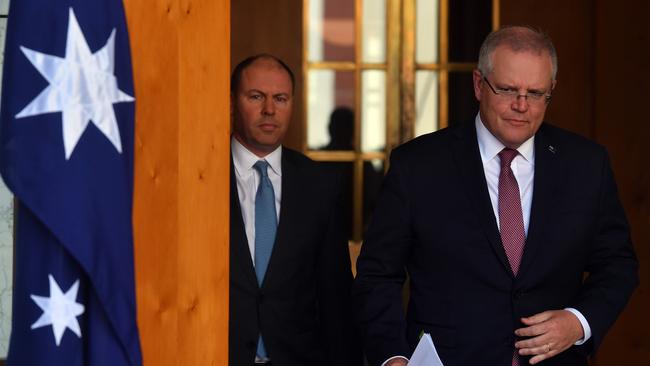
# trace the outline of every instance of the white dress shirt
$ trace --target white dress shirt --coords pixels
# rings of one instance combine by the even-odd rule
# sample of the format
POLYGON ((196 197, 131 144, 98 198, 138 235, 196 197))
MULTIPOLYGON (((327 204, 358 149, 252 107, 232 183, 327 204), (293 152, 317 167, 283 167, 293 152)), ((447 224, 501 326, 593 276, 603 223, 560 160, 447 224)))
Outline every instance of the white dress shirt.
MULTIPOLYGON (((478 114, 475 121, 479 148, 493 210, 499 229, 500 229, 498 206, 498 186, 500 171, 501 171, 499 154, 505 147, 501 142, 488 131, 481 121, 478 114)), ((521 201, 525 233, 528 234, 529 222, 533 188, 534 168, 535 157, 534 154, 534 136, 524 142, 517 150, 519 154, 514 158, 511 164, 511 168, 517 181, 519 189, 521 201)))
MULTIPOLYGON (((499 152, 506 147, 488 131, 481 120, 478 113, 475 120, 478 143, 493 210, 497 223, 500 228, 498 209, 498 182, 500 170, 500 163, 499 152)), ((525 232, 527 236, 530 220, 530 215, 532 200, 535 162, 534 141, 535 136, 532 136, 516 149, 519 153, 513 160, 511 164, 511 168, 517 181, 519 188, 525 232)), ((577 309, 571 308, 564 308, 576 316, 580 322, 582 326, 584 334, 584 338, 576 342, 575 345, 580 345, 586 342, 591 336, 591 329, 586 319, 577 309)))
POLYGON ((248 150, 235 138, 231 136, 231 149, 236 179, 238 195, 249 248, 253 264, 255 264, 255 200, 260 178, 259 172, 253 167, 256 162, 260 160, 264 160, 269 164, 268 173, 269 177, 274 189, 276 214, 278 215, 278 223, 281 203, 281 177, 282 179, 281 165, 282 147, 280 146, 274 151, 262 158, 259 157, 248 150))

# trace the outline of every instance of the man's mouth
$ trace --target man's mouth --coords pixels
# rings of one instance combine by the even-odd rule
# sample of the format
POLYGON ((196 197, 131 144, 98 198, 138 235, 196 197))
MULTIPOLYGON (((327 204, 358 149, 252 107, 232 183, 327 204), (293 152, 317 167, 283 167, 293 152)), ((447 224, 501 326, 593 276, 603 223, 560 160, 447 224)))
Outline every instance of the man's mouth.
POLYGON ((260 129, 265 132, 271 132, 277 129, 278 127, 276 124, 272 123, 263 123, 259 124, 259 126, 260 129))
POLYGON ((528 123, 528 121, 523 119, 511 118, 504 118, 504 121, 508 122, 508 123, 513 125, 518 126, 524 125, 528 123))

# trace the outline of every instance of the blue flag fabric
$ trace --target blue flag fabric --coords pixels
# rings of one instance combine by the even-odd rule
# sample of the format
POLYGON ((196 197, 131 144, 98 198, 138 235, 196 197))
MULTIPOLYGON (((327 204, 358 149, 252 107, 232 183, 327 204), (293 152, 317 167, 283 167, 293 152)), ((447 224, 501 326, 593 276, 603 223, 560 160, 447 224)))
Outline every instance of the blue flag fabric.
POLYGON ((8 366, 41 365, 138 366, 142 364, 136 317, 131 211, 132 207, 133 170, 134 97, 128 36, 122 3, 118 0, 13 0, 10 4, 5 50, 0 125, 0 171, 5 182, 18 200, 16 225, 12 331, 7 362, 8 366))

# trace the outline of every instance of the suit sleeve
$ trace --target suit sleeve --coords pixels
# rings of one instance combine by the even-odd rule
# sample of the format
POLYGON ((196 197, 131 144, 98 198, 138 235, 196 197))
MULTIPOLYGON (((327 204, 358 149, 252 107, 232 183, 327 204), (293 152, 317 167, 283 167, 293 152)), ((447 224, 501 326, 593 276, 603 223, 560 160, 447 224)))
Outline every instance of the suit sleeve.
POLYGON ((630 237, 630 232, 623 208, 619 200, 616 186, 607 153, 603 151, 600 190, 596 225, 586 269, 587 275, 575 308, 579 310, 588 321, 592 331, 592 341, 585 344, 586 351, 590 353, 595 351, 601 343, 606 332, 612 325, 625 306, 634 289, 638 284, 638 264, 630 237))
MULTIPOLYGON (((342 197, 339 190, 335 190, 335 194, 328 196, 330 202, 325 202, 330 208, 327 218, 325 234, 318 261, 319 306, 321 321, 323 341, 327 355, 328 365, 337 365, 360 366, 362 360, 360 343, 358 344, 358 333, 353 319, 351 295, 353 281, 348 243, 343 227, 342 197)), ((332 184, 331 187, 340 187, 340 184, 332 184)))
POLYGON ((399 356, 410 357, 410 349, 406 337, 406 325, 402 304, 402 292, 406 274, 405 265, 410 252, 411 241, 410 224, 410 208, 405 171, 406 167, 402 166, 399 157, 399 148, 391 155, 391 165, 384 181, 371 224, 366 234, 361 253, 357 263, 357 276, 355 282, 355 304, 366 356, 371 366, 379 366, 390 357, 399 356))

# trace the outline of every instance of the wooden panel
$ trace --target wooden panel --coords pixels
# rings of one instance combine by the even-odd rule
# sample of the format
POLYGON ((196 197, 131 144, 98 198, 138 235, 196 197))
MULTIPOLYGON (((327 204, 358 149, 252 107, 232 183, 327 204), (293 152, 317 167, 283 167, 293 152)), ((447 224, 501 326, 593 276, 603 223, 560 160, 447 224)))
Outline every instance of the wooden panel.
POLYGON ((502 24, 529 24, 546 30, 554 40, 559 56, 558 88, 550 108, 547 119, 558 125, 590 137, 607 147, 610 153, 621 197, 632 228, 632 236, 641 266, 640 271, 641 283, 627 307, 607 336, 594 361, 593 365, 620 365, 645 364, 650 358, 650 334, 647 310, 650 306, 650 292, 648 288, 650 269, 645 265, 650 259, 650 252, 644 246, 650 239, 650 172, 647 168, 650 154, 647 144, 650 139, 650 126, 647 115, 648 87, 650 83, 650 63, 646 55, 650 45, 650 33, 647 29, 645 16, 650 10, 650 4, 643 0, 619 2, 581 0, 568 2, 564 0, 532 1, 501 0, 502 24))
POLYGON ((138 314, 145 365, 227 365, 228 309, 229 122, 228 82, 229 78, 229 0, 151 1, 126 0, 125 4, 131 39, 136 95, 136 135, 134 221, 138 314))
POLYGON ((303 52, 302 24, 303 15, 302 0, 275 0, 271 1, 249 0, 232 1, 231 16, 231 63, 232 67, 245 58, 252 55, 262 53, 270 53, 280 58, 287 63, 294 73, 296 78, 296 88, 294 94, 293 114, 284 144, 297 150, 301 150, 304 127, 303 120, 305 107, 303 103, 303 81, 302 62, 303 52))
POLYGON ((177 276, 176 257, 178 241, 178 181, 177 177, 178 153, 178 52, 176 48, 178 37, 176 27, 169 17, 170 10, 162 0, 146 5, 136 0, 124 1, 130 34, 136 98, 135 172, 133 221, 136 268, 136 297, 138 305, 138 319, 145 364, 165 362, 169 365, 175 364, 176 334, 178 334, 176 302, 177 294, 177 276), (168 335, 154 338, 157 333, 168 335))
POLYGON ((648 364, 650 357, 650 317, 647 312, 650 307, 650 252, 647 245, 650 241, 650 151, 647 146, 650 141, 650 125, 648 121, 648 104, 650 80, 650 62, 646 54, 650 48, 650 33, 647 26, 647 16, 650 12, 650 4, 644 0, 631 0, 623 2, 598 1, 597 16, 596 70, 595 139, 608 147, 622 200, 632 228, 632 236, 641 265, 640 269, 641 283, 625 311, 608 335, 596 359, 596 365, 635 365, 648 364))
POLYGON ((540 29, 548 33, 552 39, 557 50, 559 61, 558 84, 547 112, 546 119, 556 125, 586 136, 591 136, 593 128, 593 105, 594 91, 589 86, 592 80, 594 66, 593 59, 593 6, 591 0, 577 0, 573 1, 555 0, 542 1, 528 0, 521 1, 515 0, 501 0, 501 25, 529 25, 540 29))

